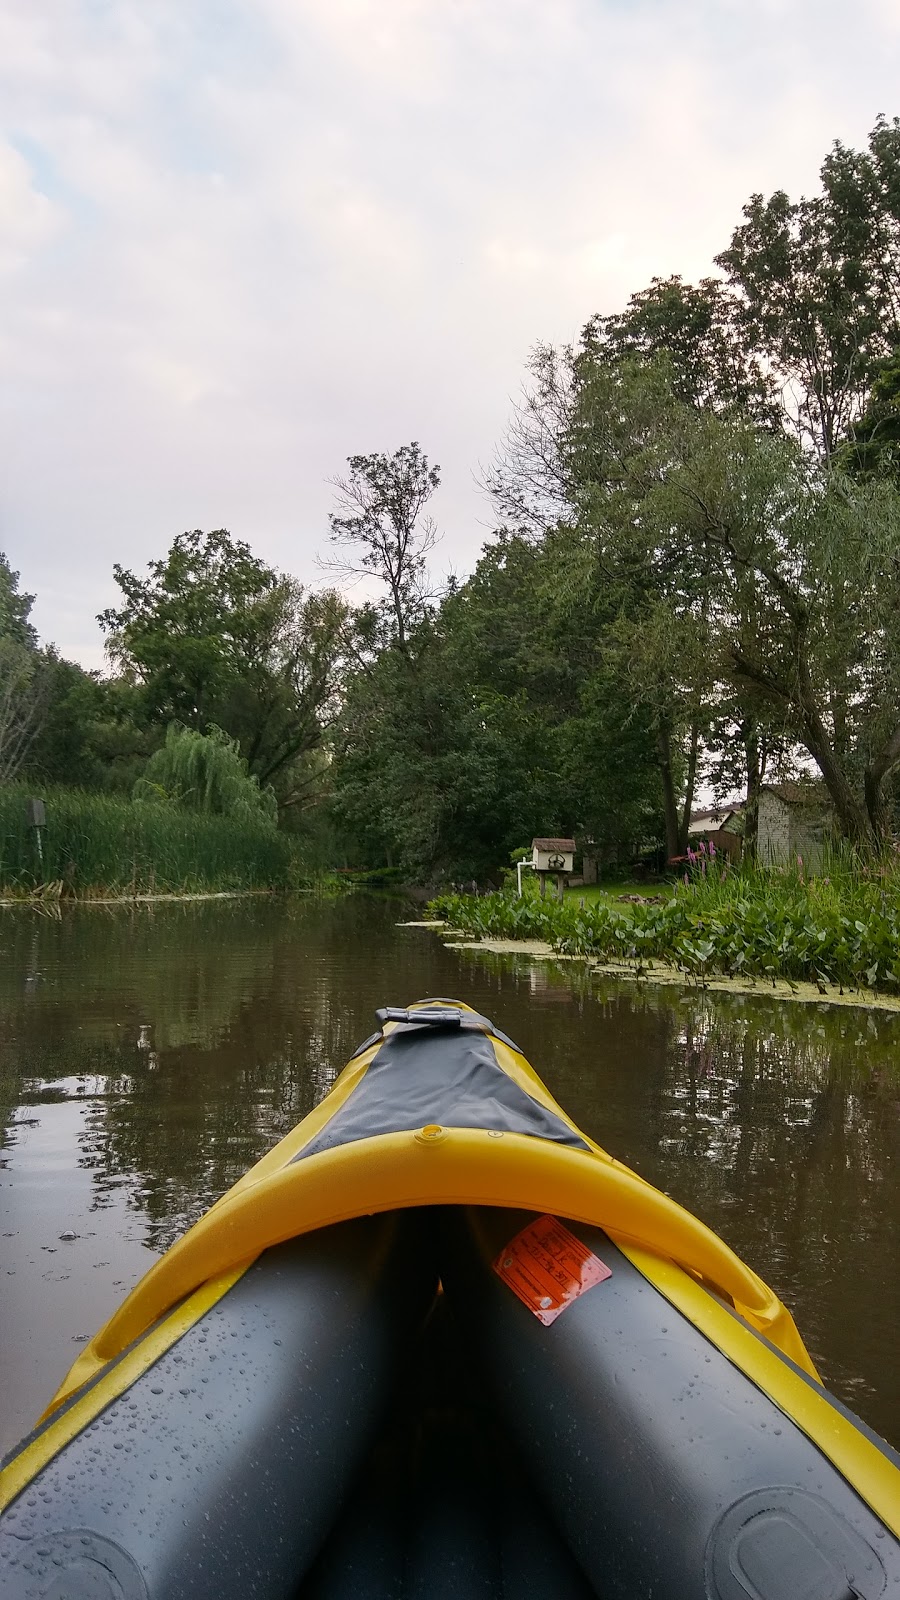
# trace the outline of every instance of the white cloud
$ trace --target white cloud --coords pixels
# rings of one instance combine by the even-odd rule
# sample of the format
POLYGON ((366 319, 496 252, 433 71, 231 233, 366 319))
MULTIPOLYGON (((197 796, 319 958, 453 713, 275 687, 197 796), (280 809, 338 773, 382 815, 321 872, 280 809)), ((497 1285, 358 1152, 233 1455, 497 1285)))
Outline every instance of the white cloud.
POLYGON ((51 239, 59 226, 61 220, 49 199, 33 188, 27 162, 18 151, 8 144, 0 143, 0 273, 12 271, 25 265, 30 255, 51 239))
POLYGON ((0 309, 0 543, 38 596, 37 623, 66 649, 97 659, 93 613, 109 600, 112 560, 140 566, 184 527, 227 525, 277 563, 314 580, 329 507, 328 479, 352 450, 390 449, 415 436, 445 470, 436 512, 446 528, 444 560, 460 568, 474 561, 489 513, 473 482, 479 461, 489 460, 534 341, 571 339, 592 311, 613 309, 657 272, 708 273, 753 189, 809 190, 832 138, 859 145, 880 109, 891 111, 900 45, 888 11, 870 0, 850 31, 835 0, 751 7, 721 0, 390 0, 201 0, 197 2, 53 0, 39 7, 0 0, 0 268, 7 267, 0 309))

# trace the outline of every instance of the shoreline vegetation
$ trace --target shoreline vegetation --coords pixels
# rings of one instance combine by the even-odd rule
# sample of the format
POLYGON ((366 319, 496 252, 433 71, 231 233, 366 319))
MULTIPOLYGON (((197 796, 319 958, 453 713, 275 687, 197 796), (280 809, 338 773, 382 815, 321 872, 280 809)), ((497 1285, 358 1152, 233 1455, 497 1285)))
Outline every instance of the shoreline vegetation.
POLYGON ((45 823, 39 830, 28 823, 28 786, 12 784, 0 786, 0 894, 6 902, 47 902, 68 899, 83 901, 228 894, 303 887, 303 868, 292 839, 265 818, 207 814, 179 807, 136 803, 123 797, 64 788, 43 790, 45 823))
POLYGON ((67 903, 110 905, 231 898, 274 893, 300 893, 328 899, 362 889, 414 893, 399 868, 334 869, 317 861, 303 838, 279 828, 274 817, 260 811, 204 812, 181 805, 61 787, 41 789, 44 823, 38 831, 28 817, 33 791, 26 783, 0 785, 0 907, 60 905, 67 903))
POLYGON ((520 898, 509 888, 484 896, 452 894, 435 897, 426 909, 433 925, 490 950, 585 960, 600 970, 647 981, 680 981, 705 987, 732 987, 805 999, 844 1000, 900 1008, 900 869, 893 857, 877 864, 836 859, 825 876, 807 876, 800 862, 794 870, 766 869, 749 864, 737 869, 703 861, 676 883, 647 898, 616 899, 614 892, 587 897, 570 890, 562 902, 542 901, 534 888, 520 898))
POLYGON ((445 949, 489 954, 525 956, 535 961, 580 962, 599 976, 652 985, 670 985, 693 989, 701 988, 705 992, 746 995, 808 1004, 831 1005, 900 1012, 900 997, 869 989, 821 991, 818 985, 785 981, 781 979, 763 982, 752 978, 720 977, 709 975, 699 980, 689 976, 683 968, 662 962, 638 966, 624 962, 604 962, 587 957, 561 953, 548 943, 540 941, 460 938, 460 930, 448 929, 445 924, 429 921, 402 924, 445 930, 445 949))

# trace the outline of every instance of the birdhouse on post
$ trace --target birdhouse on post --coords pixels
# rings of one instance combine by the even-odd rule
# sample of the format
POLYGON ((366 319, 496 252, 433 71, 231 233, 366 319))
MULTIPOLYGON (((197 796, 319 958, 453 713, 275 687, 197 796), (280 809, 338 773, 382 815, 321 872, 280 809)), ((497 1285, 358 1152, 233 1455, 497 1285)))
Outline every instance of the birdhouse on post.
POLYGON ((547 876, 554 876, 556 881, 557 898, 561 900, 567 879, 573 873, 575 846, 575 840, 568 838, 534 838, 532 842, 532 865, 540 880, 541 890, 541 899, 545 897, 547 876))

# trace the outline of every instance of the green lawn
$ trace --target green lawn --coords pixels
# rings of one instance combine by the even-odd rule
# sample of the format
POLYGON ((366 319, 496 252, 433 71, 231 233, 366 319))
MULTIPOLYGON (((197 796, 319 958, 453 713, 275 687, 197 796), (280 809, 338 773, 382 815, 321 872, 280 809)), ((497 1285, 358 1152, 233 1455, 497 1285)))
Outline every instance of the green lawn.
POLYGON ((569 888, 565 891, 564 901, 577 904, 582 898, 587 906, 602 904, 616 905, 620 909, 627 910, 630 902, 621 900, 625 895, 639 895, 647 900, 658 897, 669 898, 675 885, 671 882, 662 882, 650 880, 626 880, 608 881, 600 885, 569 888))

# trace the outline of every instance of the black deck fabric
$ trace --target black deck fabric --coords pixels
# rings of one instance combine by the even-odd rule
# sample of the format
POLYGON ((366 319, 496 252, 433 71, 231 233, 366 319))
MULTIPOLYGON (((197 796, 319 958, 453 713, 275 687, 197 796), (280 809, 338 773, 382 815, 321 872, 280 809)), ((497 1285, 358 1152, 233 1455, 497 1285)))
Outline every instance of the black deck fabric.
POLYGON ((558 1117, 520 1088, 499 1066, 487 1030, 511 1045, 484 1017, 464 1011, 450 1024, 400 1023, 384 1041, 355 1091, 322 1131, 293 1160, 298 1161, 332 1148, 383 1133, 412 1131, 430 1123, 456 1128, 475 1128, 524 1134, 582 1149, 590 1147, 558 1117))

